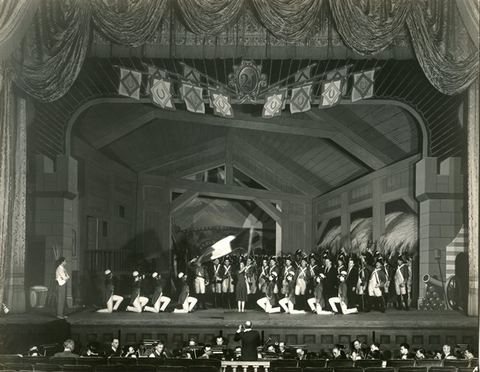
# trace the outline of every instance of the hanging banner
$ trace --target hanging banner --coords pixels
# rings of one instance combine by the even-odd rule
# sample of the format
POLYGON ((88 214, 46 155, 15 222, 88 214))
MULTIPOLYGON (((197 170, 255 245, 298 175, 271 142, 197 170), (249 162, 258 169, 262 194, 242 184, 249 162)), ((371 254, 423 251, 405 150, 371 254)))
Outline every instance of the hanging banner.
POLYGON ((304 86, 292 89, 292 95, 290 101, 290 111, 293 115, 293 113, 303 112, 307 111, 311 109, 310 100, 311 102, 311 95, 312 85, 307 85, 309 86, 304 86))
POLYGON ((210 90, 209 95, 211 104, 213 107, 215 115, 221 116, 229 118, 234 118, 233 110, 231 105, 230 96, 222 94, 220 91, 210 90))
POLYGON ((167 77, 167 71, 159 69, 155 67, 151 66, 147 66, 148 72, 147 92, 150 92, 151 88, 153 85, 153 80, 155 79, 159 80, 168 78, 167 77))
POLYGON ((196 70, 184 65, 183 68, 183 74, 186 79, 195 84, 200 84, 200 81, 201 77, 200 73, 196 70))
POLYGON ((286 99, 286 92, 287 91, 283 90, 266 95, 262 115, 263 118, 271 118, 276 116, 280 116, 286 99))
POLYGON ((352 66, 348 66, 336 70, 327 74, 326 76, 326 80, 333 80, 338 78, 342 78, 342 90, 341 92, 343 96, 345 96, 347 92, 349 71, 351 67, 352 66))
POLYGON ((353 102, 364 99, 371 98, 373 95, 374 82, 374 78, 375 70, 366 71, 354 74, 354 80, 352 90, 351 101, 353 102))
POLYGON ((203 89, 200 87, 194 86, 186 83, 182 83, 180 90, 181 90, 181 95, 186 104, 187 110, 196 113, 205 113, 205 106, 203 100, 203 89))
POLYGON ((320 101, 319 105, 319 109, 322 109, 332 107, 340 103, 342 96, 343 78, 338 78, 336 79, 322 82, 322 92, 320 101))
POLYGON ((172 93, 171 95, 172 90, 171 85, 172 87, 171 81, 167 79, 162 79, 158 80, 153 78, 152 87, 150 91, 152 103, 164 109, 176 110, 173 100, 172 93))
POLYGON ((137 71, 124 68, 120 68, 120 82, 118 92, 121 95, 139 100, 140 98, 140 90, 142 78, 142 74, 137 71))
POLYGON ((295 83, 300 83, 309 79, 310 79, 311 75, 311 68, 309 68, 295 74, 295 83))

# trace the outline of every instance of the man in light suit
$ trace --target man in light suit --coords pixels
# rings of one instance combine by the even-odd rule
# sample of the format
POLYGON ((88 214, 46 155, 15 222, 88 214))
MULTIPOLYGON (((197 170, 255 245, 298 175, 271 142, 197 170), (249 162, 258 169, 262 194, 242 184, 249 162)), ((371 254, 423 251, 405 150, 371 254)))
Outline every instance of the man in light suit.
POLYGON ((261 345, 261 340, 258 331, 252 330, 252 324, 250 321, 246 321, 244 326, 240 325, 234 337, 234 341, 242 341, 242 349, 241 353, 243 361, 254 361, 258 360, 258 356, 257 347, 261 345))
POLYGON ((66 300, 67 292, 66 283, 70 278, 65 268, 67 262, 65 257, 60 257, 58 261, 58 266, 56 270, 55 276, 56 282, 57 298, 56 315, 58 319, 67 319, 67 316, 64 315, 64 310, 66 306, 66 300))

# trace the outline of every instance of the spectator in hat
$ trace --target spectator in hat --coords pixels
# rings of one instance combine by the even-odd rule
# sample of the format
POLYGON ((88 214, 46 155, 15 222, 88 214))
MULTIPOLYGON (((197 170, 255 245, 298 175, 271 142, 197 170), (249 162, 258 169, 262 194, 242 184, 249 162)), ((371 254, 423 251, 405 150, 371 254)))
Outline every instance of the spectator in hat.
POLYGON ((106 308, 97 310, 98 313, 112 313, 113 311, 117 311, 124 299, 122 296, 114 294, 114 289, 113 274, 111 269, 105 270, 104 293, 104 300, 106 304, 106 308))
POLYGON ((402 255, 399 255, 397 260, 398 264, 394 275, 395 289, 397 300, 397 310, 402 310, 402 298, 405 308, 405 310, 409 311, 408 300, 407 284, 409 277, 409 271, 404 258, 402 255))
POLYGON ((275 304, 275 295, 274 290, 278 276, 276 272, 272 272, 268 277, 267 285, 266 290, 265 297, 258 299, 257 303, 265 312, 270 313, 280 313, 280 307, 273 307, 275 304))
POLYGON ((189 296, 189 286, 187 282, 187 275, 181 272, 177 275, 181 282, 181 293, 178 302, 182 307, 181 309, 174 309, 174 313, 188 313, 192 311, 194 307, 198 300, 195 298, 189 296))
POLYGON ((287 274, 286 280, 287 282, 285 297, 279 301, 280 306, 284 309, 285 313, 290 314, 305 314, 305 311, 299 310, 294 309, 295 304, 296 302, 294 275, 296 274, 292 271, 287 274))
POLYGON ((152 297, 152 301, 153 307, 149 306, 145 306, 145 311, 151 312, 155 313, 164 312, 166 308, 171 301, 169 297, 163 295, 163 289, 161 281, 161 275, 155 272, 151 275, 154 281, 154 292, 152 297))
POLYGON ((357 314, 358 310, 356 307, 348 308, 347 303, 347 287, 346 280, 347 272, 343 271, 339 273, 338 297, 331 297, 329 300, 330 305, 334 313, 337 314, 339 313, 338 309, 336 305, 339 304, 341 309, 342 313, 346 315, 351 314, 357 314))
POLYGON ((148 302, 148 298, 141 295, 141 288, 144 277, 143 275, 140 275, 138 271, 134 271, 132 274, 134 280, 130 306, 127 306, 126 311, 129 312, 141 313, 143 308, 148 302))
POLYGON ((368 292, 369 298, 372 308, 376 307, 380 312, 385 313, 385 307, 383 295, 383 289, 386 282, 386 278, 385 273, 383 270, 383 261, 380 256, 375 263, 375 268, 372 273, 369 279, 368 286, 368 292))

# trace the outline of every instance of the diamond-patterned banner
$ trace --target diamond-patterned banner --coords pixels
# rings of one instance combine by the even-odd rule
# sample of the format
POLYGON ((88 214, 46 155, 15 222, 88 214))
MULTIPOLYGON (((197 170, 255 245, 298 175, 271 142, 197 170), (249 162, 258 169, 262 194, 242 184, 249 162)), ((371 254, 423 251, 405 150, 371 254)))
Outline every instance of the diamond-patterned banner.
POLYGON ((292 95, 290 101, 290 111, 293 115, 293 113, 303 112, 307 111, 311 109, 310 100, 311 102, 311 95, 312 85, 307 86, 303 86, 296 88, 292 88, 292 95))
POLYGON ((373 96, 374 78, 375 70, 366 71, 354 74, 354 79, 351 100, 353 102, 363 99, 370 98, 373 96))
POLYGON ((200 73, 196 70, 184 65, 183 68, 183 74, 186 79, 195 84, 199 84, 200 82, 201 77, 200 73))
POLYGON ((159 69, 155 67, 149 66, 147 66, 148 70, 147 92, 150 92, 151 88, 153 85, 153 80, 156 79, 158 80, 167 78, 167 72, 164 70, 159 69))
POLYGON ((140 90, 142 78, 142 74, 140 72, 124 68, 120 68, 120 81, 118 90, 119 94, 125 96, 139 100, 140 98, 140 90))
POLYGON ((347 91, 347 87, 349 72, 351 66, 348 66, 341 68, 327 74, 326 76, 326 80, 333 80, 338 78, 342 78, 342 95, 346 95, 347 91))
POLYGON ((181 90, 181 95, 185 101, 187 110, 196 113, 205 113, 205 106, 203 100, 203 89, 200 87, 194 86, 186 83, 182 83, 180 90, 181 90))
POLYGON ((284 103, 286 98, 286 91, 284 90, 268 94, 265 98, 265 101, 262 113, 262 118, 270 118, 281 115, 281 111, 284 107, 284 103))
POLYGON ((311 75, 311 68, 309 68, 295 74, 295 83, 300 83, 309 79, 310 79, 311 75))
POLYGON ((322 92, 320 101, 319 105, 319 109, 325 108, 332 107, 340 103, 342 96, 343 78, 337 78, 332 80, 322 82, 322 92))
POLYGON ((172 93, 171 95, 172 89, 172 85, 170 80, 166 79, 153 79, 152 86, 151 91, 150 89, 152 103, 164 109, 176 110, 173 100, 172 93))
POLYGON ((212 104, 214 110, 214 114, 220 116, 230 118, 234 118, 233 109, 231 103, 230 96, 223 94, 219 91, 215 90, 210 90, 209 92, 210 100, 212 104))

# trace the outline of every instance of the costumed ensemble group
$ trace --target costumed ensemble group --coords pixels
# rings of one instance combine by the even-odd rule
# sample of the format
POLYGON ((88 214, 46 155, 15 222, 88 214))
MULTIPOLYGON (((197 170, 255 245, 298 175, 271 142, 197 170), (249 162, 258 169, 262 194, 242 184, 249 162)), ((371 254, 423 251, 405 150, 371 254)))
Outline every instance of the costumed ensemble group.
MULTIPOLYGON (((206 309, 206 295, 211 293, 211 307, 216 308, 232 309, 236 307, 239 312, 244 312, 245 308, 254 309, 256 304, 267 313, 305 314, 309 312, 317 314, 352 314, 374 310, 384 312, 388 304, 392 303, 399 309, 408 310, 412 271, 410 258, 392 253, 387 257, 383 257, 371 247, 359 256, 348 254, 343 247, 337 256, 333 257, 328 250, 323 252, 320 259, 313 253, 309 255, 299 249, 295 254, 278 257, 235 255, 231 254, 202 264, 197 256, 188 263, 189 273, 180 272, 177 276, 179 293, 178 304, 173 313, 191 313, 197 304, 199 308, 206 309)), ((133 288, 130 304, 125 310, 138 313, 145 311, 156 313, 165 311, 172 299, 164 295, 161 275, 156 272, 150 275, 141 274, 137 271, 133 271, 133 288), (146 279, 154 281, 154 291, 147 296, 142 292, 142 281, 146 279)), ((118 309, 124 298, 115 293, 112 270, 105 270, 105 308, 98 310, 99 313, 110 313, 118 309)))

